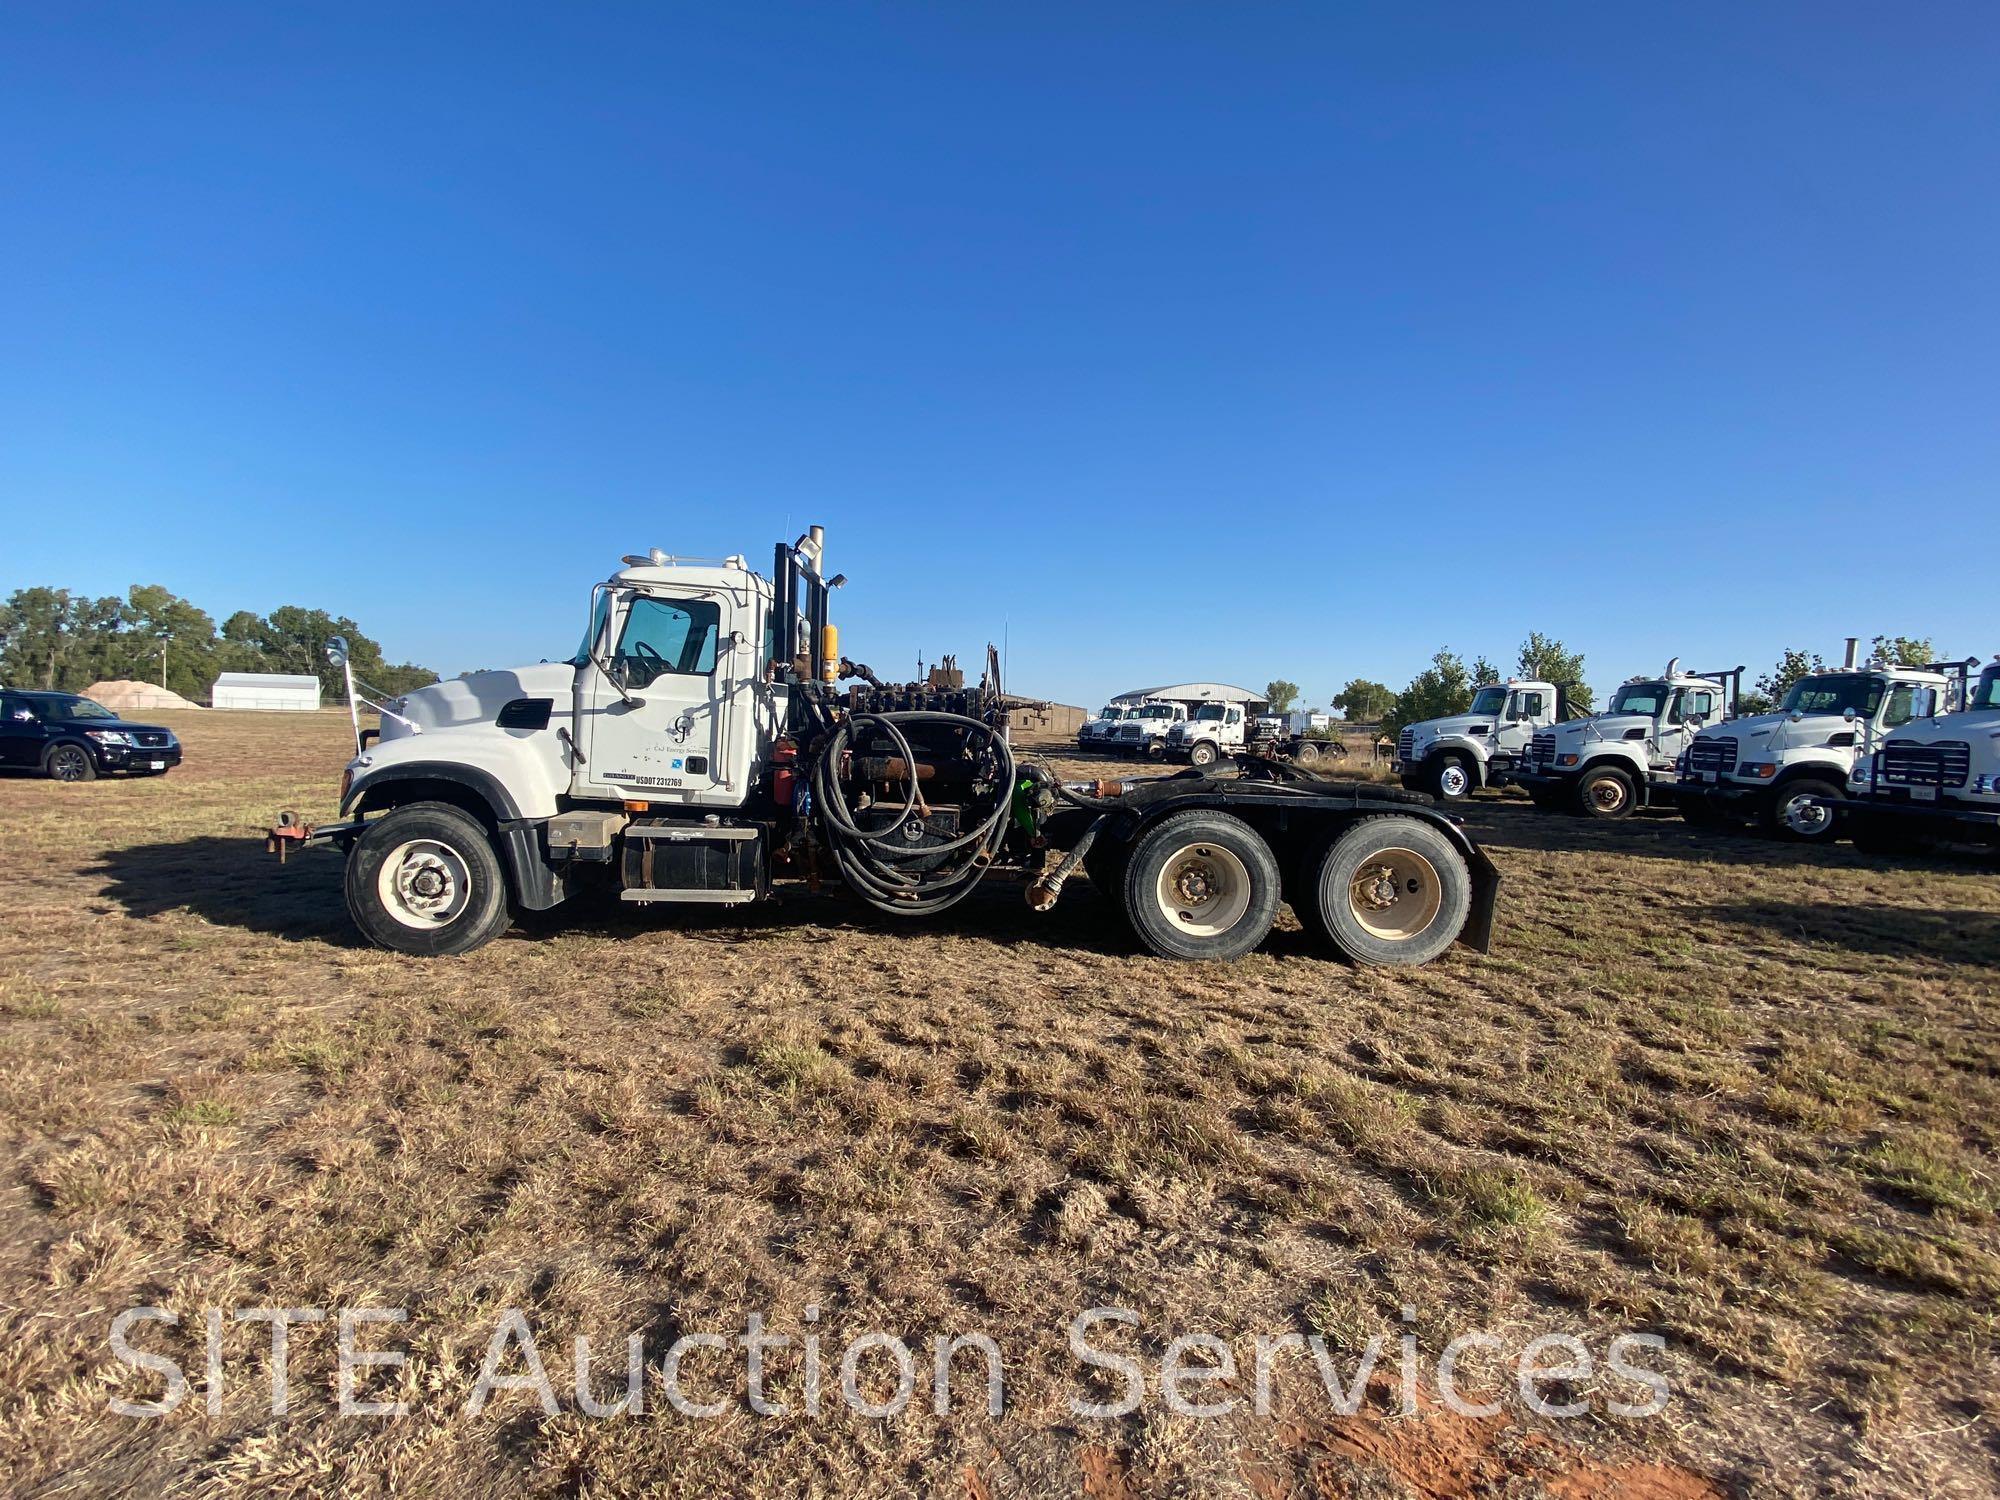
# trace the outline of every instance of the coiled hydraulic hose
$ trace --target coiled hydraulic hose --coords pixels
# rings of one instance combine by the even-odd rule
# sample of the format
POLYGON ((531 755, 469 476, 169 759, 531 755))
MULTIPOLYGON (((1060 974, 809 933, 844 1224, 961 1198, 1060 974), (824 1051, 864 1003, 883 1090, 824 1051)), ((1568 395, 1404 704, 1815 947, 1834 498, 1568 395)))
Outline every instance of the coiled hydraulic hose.
POLYGON ((972 890, 1004 840, 1015 781, 1015 760, 1004 735, 979 719, 938 711, 856 713, 834 728, 812 768, 813 798, 825 839, 847 884, 879 910, 897 915, 925 915, 949 908, 972 890), (974 824, 944 843, 912 844, 894 838, 916 812, 919 799, 917 759, 903 730, 920 726, 954 728, 985 739, 996 761, 994 805, 974 824), (890 740, 908 772, 908 795, 893 819, 880 828, 867 829, 858 824, 838 774, 842 756, 862 729, 880 731, 890 740), (944 862, 931 869, 911 870, 907 865, 943 858, 944 862))

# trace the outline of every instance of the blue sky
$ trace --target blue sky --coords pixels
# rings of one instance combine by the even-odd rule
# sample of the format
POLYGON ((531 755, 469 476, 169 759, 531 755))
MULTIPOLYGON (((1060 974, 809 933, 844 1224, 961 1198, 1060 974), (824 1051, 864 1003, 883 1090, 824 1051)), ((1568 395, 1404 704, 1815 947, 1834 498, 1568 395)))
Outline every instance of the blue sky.
POLYGON ((1927 633, 1955 653, 2000 651, 2000 626, 1976 577, 2000 536, 2000 14, 1989 5, 257 6, 10 6, 0 30, 0 586, 166 584, 218 614, 294 601, 352 615, 391 652, 450 672, 569 651, 594 580, 635 547, 765 559, 778 534, 825 522, 846 649, 887 673, 1008 635, 1012 685, 1078 702, 1163 678, 1296 679, 1316 704, 1357 674, 1402 685, 1440 644, 1505 662, 1531 628, 1583 648, 1598 684, 1682 658, 1760 668, 1789 643, 1835 655, 1844 634, 1927 633))

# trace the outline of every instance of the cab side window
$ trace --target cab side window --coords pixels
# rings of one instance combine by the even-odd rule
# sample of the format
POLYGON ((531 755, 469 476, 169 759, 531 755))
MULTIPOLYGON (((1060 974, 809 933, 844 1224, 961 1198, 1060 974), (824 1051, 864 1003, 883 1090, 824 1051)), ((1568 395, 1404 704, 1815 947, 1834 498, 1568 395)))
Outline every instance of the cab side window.
POLYGON ((1683 690, 1678 696, 1670 719, 1672 723, 1684 723, 1691 719, 1706 719, 1713 710, 1713 694, 1706 691, 1683 690))
POLYGON ((1242 723, 1242 712, 1239 708, 1231 707, 1227 712, 1225 723, 1229 725, 1236 725, 1242 723))
POLYGON ((1917 717, 1929 716, 1934 709, 1935 690, 1913 684, 1897 684, 1890 690, 1882 720, 1884 728, 1899 727, 1917 717))
POLYGON ((1511 716, 1515 721, 1539 719, 1544 713, 1544 695, 1538 691, 1516 695, 1516 712, 1511 716))
POLYGON ((706 675, 715 668, 721 608, 712 601, 684 599, 670 600, 639 596, 632 599, 622 626, 613 663, 627 687, 643 687, 665 674, 706 675))

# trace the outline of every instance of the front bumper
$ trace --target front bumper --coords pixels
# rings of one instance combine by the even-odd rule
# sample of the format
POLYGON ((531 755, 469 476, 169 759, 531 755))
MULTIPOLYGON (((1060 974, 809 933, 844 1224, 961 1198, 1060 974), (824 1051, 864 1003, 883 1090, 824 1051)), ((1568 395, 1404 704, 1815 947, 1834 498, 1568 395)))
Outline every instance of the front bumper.
POLYGON ((1532 788, 1565 788, 1574 784, 1579 773, 1577 769, 1529 770, 1518 766, 1508 774, 1511 784, 1532 788))
POLYGON ((1682 778, 1676 782, 1676 796, 1683 799, 1698 799, 1716 810, 1746 816, 1768 797, 1772 782, 1747 783, 1739 781, 1719 781, 1712 783, 1682 778))
POLYGON ((1828 804, 1837 816, 1852 825, 1879 823, 1919 829, 1941 838, 1954 837, 2000 843, 2000 808, 1968 804, 1943 797, 1935 803, 1871 794, 1828 804))
POLYGON ((133 774, 157 774, 181 765, 182 750, 179 744, 158 748, 104 744, 92 741, 91 749, 97 770, 102 774, 128 773, 133 774))

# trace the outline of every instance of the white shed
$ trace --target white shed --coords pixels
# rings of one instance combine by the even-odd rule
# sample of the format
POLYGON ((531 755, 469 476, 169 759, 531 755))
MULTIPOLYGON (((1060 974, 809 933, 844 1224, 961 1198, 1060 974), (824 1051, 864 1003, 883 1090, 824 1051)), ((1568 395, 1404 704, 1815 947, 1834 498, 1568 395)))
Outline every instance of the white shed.
POLYGON ((320 706, 320 684, 317 676, 237 672, 226 672, 218 676, 211 690, 211 705, 217 709, 292 711, 316 711, 320 706))

